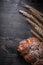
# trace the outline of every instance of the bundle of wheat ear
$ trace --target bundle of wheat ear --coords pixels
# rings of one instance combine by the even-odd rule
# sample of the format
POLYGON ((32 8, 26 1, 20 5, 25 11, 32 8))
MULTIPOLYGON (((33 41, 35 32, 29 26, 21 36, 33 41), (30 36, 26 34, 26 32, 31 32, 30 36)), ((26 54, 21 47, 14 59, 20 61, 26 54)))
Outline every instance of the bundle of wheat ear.
POLYGON ((43 41, 43 13, 40 12, 31 6, 24 3, 23 2, 23 6, 28 9, 31 13, 31 14, 28 13, 22 10, 19 10, 19 12, 25 16, 27 21, 34 27, 35 31, 31 30, 30 30, 32 34, 33 34, 39 39, 41 40, 39 41, 43 41))

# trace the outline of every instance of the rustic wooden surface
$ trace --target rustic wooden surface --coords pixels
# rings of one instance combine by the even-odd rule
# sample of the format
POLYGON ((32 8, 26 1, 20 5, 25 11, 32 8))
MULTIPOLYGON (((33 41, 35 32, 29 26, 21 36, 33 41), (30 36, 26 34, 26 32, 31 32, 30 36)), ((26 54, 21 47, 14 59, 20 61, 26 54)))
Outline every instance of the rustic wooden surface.
MULTIPOLYGON (((34 36, 30 33, 30 29, 32 28, 30 25, 30 24, 27 23, 25 19, 25 17, 24 17, 20 14, 19 14, 18 10, 21 9, 27 11, 22 5, 21 2, 23 1, 29 3, 28 0, 0 0, 0 65, 30 65, 30 64, 25 62, 22 58, 18 56, 17 52, 16 48, 17 50, 17 46, 19 42, 20 41, 26 38, 34 36)), ((39 7, 37 6, 39 5, 35 6, 37 9, 43 12, 43 8, 41 6, 39 7)))

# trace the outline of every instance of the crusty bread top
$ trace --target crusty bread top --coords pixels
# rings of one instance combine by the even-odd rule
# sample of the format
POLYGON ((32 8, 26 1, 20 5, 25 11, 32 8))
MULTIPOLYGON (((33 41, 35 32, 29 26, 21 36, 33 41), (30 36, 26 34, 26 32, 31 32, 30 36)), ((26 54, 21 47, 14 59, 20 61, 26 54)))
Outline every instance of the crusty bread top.
POLYGON ((29 62, 33 63, 37 61, 37 60, 42 58, 43 56, 43 42, 41 42, 36 38, 32 37, 34 38, 29 38, 24 40, 20 42, 17 49, 19 53, 23 56, 26 61, 29 62))

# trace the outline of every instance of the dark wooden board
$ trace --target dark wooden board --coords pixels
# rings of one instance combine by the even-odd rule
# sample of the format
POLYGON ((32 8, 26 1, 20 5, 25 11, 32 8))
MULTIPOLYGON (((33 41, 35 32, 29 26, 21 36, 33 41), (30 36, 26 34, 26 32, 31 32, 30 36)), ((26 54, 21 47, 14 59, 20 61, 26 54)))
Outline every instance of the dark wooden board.
MULTIPOLYGON (((25 19, 26 18, 22 16, 18 11, 20 9, 27 11, 22 5, 21 2, 23 1, 31 5, 31 2, 30 4, 28 0, 0 0, 0 65, 31 65, 28 63, 26 63, 24 59, 20 57, 17 53, 17 46, 19 42, 20 41, 27 38, 32 37, 34 36, 30 33, 31 26, 30 25, 30 24, 27 23, 25 19)), ((35 5, 35 9, 36 8, 42 12, 43 12, 43 8, 40 6, 39 8, 39 5, 35 5)), ((33 4, 33 6, 34 6, 34 5, 33 4)))

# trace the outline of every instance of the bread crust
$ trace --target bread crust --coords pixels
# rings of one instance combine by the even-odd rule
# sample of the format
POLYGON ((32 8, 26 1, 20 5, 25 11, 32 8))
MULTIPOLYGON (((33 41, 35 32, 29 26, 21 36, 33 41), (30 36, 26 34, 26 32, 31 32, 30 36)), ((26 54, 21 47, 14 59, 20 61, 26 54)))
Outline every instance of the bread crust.
POLYGON ((42 58, 43 58, 43 42, 40 42, 37 38, 33 37, 31 38, 30 38, 20 41, 18 46, 17 50, 21 56, 23 56, 24 59, 28 62, 33 63, 38 62, 36 61, 42 58))

